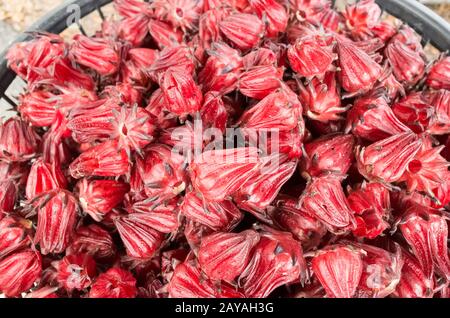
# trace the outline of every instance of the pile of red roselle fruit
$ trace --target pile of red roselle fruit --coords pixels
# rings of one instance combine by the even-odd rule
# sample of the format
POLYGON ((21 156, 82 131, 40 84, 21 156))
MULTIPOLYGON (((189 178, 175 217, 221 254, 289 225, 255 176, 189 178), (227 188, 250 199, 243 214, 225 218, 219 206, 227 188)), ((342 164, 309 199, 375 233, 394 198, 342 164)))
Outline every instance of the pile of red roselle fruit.
POLYGON ((132 297, 450 297, 450 266, 448 240, 450 189, 450 57, 427 59, 419 37, 408 25, 381 19, 381 10, 373 0, 362 0, 338 13, 329 0, 116 0, 117 20, 107 20, 93 37, 78 35, 68 44, 58 35, 39 33, 30 42, 15 44, 8 52, 9 67, 28 84, 25 92, 19 97, 18 116, 0 123, 0 292, 7 297, 127 298, 132 297))

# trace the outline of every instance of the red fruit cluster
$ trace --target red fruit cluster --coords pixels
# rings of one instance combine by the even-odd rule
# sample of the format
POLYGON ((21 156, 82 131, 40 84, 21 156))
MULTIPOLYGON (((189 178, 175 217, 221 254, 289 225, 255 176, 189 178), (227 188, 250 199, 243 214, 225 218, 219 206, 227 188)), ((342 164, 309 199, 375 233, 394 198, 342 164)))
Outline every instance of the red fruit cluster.
POLYGON ((107 19, 93 37, 77 35, 69 45, 58 35, 39 33, 29 42, 15 44, 8 52, 9 67, 28 84, 19 98, 18 115, 0 122, 0 294, 9 297, 47 298, 216 297, 448 297, 450 288, 449 226, 450 182, 450 57, 427 58, 418 35, 410 27, 381 20, 381 10, 373 0, 361 0, 338 12, 329 0, 114 0, 119 20, 107 19))

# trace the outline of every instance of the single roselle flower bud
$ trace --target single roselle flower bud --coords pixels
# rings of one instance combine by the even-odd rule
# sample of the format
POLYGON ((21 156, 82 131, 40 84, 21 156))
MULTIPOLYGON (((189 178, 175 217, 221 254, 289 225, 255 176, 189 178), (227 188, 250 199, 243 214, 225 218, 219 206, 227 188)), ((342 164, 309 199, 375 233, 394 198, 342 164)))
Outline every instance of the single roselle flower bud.
POLYGON ((270 222, 270 218, 266 214, 266 208, 271 204, 278 194, 281 188, 291 177, 294 173, 297 167, 297 160, 289 161, 286 155, 275 154, 263 159, 268 161, 253 178, 242 184, 239 190, 233 197, 239 208, 254 214, 257 218, 270 222))
POLYGON ((434 293, 434 283, 433 278, 427 277, 416 258, 404 249, 402 249, 402 259, 403 265, 401 273, 401 277, 392 296, 402 298, 432 298, 434 293))
POLYGON ((153 144, 146 149, 146 153, 144 159, 138 158, 136 163, 138 171, 145 187, 144 189, 147 197, 153 200, 155 204, 164 200, 170 199, 176 196, 180 193, 185 190, 187 179, 186 181, 185 161, 184 157, 173 151, 169 146, 161 144, 153 144))
POLYGON ((74 254, 65 256, 62 260, 53 262, 52 265, 57 269, 57 278, 58 282, 63 288, 69 292, 76 290, 84 290, 90 286, 96 274, 96 264, 92 256, 85 254, 74 254))
POLYGON ((59 165, 65 165, 69 163, 73 158, 73 154, 70 150, 66 142, 66 138, 70 136, 70 131, 67 127, 67 121, 66 117, 62 114, 58 112, 55 121, 48 131, 44 134, 40 149, 42 156, 43 161, 47 163, 59 165))
POLYGON ((19 187, 25 187, 29 171, 29 167, 26 163, 16 162, 8 162, 0 160, 0 182, 8 181, 12 181, 19 187))
POLYGON ((157 44, 160 49, 164 49, 166 47, 170 47, 179 45, 182 42, 183 34, 181 30, 173 29, 171 25, 163 21, 159 21, 157 20, 151 19, 148 24, 148 29, 150 34, 157 44))
POLYGON ((365 39, 372 36, 371 28, 379 23, 382 12, 381 8, 376 4, 374 0, 364 0, 357 3, 347 5, 343 14, 346 21, 346 26, 350 31, 354 38, 365 39))
POLYGON ((380 65, 373 60, 369 55, 359 48, 349 40, 342 37, 337 37, 337 49, 339 60, 340 71, 338 72, 340 83, 344 89, 350 94, 353 95, 369 91, 374 86, 377 81, 382 79, 383 70, 380 65))
POLYGON ((209 278, 213 280, 222 280, 226 282, 232 283, 236 277, 240 275, 247 266, 250 260, 252 254, 252 250, 259 241, 259 234, 253 230, 247 230, 240 233, 227 233, 219 232, 208 236, 202 239, 198 255, 199 265, 209 278))
POLYGON ((273 66, 267 65, 262 65, 260 66, 256 66, 249 69, 242 73, 239 79, 238 86, 240 92, 244 95, 248 97, 260 100, 267 96, 271 93, 276 90, 280 87, 284 72, 282 68, 277 68, 273 66))
POLYGON ((435 110, 433 106, 429 97, 423 92, 413 92, 407 96, 394 104, 393 103, 392 109, 397 118, 401 121, 412 130, 417 133, 425 131, 429 126, 431 122, 435 121, 435 110))
POLYGON ((244 68, 249 69, 256 66, 264 66, 262 65, 271 66, 276 66, 278 63, 278 57, 276 53, 270 49, 262 47, 263 48, 258 48, 250 52, 243 57, 244 68))
POLYGON ((291 12, 297 13, 298 16, 305 19, 310 22, 314 23, 315 22, 319 22, 325 10, 329 9, 331 6, 331 1, 327 0, 289 0, 291 12))
POLYGON ((264 20, 265 18, 267 21, 267 37, 276 37, 280 32, 284 32, 287 26, 289 17, 287 12, 284 6, 274 0, 249 0, 250 5, 259 18, 264 20))
POLYGON ((336 82, 336 76, 334 72, 327 72, 322 82, 317 78, 313 78, 309 83, 305 85, 298 81, 299 91, 300 91, 299 98, 304 108, 305 115, 314 120, 326 123, 330 121, 338 120, 342 119, 342 114, 348 110, 348 107, 342 107, 340 94, 336 82))
POLYGON ((156 0, 152 2, 151 6, 154 11, 154 15, 160 20, 166 20, 172 24, 176 28, 181 28, 184 32, 191 29, 195 28, 198 24, 199 19, 201 14, 203 5, 202 1, 190 0, 156 0))
POLYGON ((353 213, 343 191, 341 183, 344 176, 332 174, 327 174, 316 178, 316 176, 310 180, 304 192, 301 196, 298 204, 299 208, 324 223, 328 230, 334 233, 340 233, 355 228, 355 221, 353 213))
POLYGON ((394 100, 399 96, 405 96, 405 89, 402 84, 398 81, 393 73, 392 73, 380 81, 378 85, 377 83, 374 88, 374 91, 378 91, 380 89, 384 90, 386 95, 390 100, 394 100))
POLYGON ((261 165, 261 160, 258 155, 258 149, 251 147, 244 147, 242 148, 237 148, 221 150, 209 150, 196 157, 190 165, 190 169, 191 181, 195 189, 200 192, 206 200, 216 201, 223 201, 227 198, 232 195, 247 181, 257 174, 257 172, 261 165))
POLYGON ((17 191, 17 187, 14 181, 12 180, 3 180, 5 181, 0 181, 0 220, 1 220, 4 214, 4 213, 13 211, 15 206, 16 200, 18 194, 17 191))
POLYGON ((46 163, 42 158, 38 158, 31 167, 28 177, 25 191, 27 199, 31 200, 42 193, 52 190, 59 189, 65 189, 67 186, 67 181, 62 171, 60 166, 54 162, 52 163, 46 163))
POLYGON ((258 103, 244 112, 239 120, 239 125, 251 134, 253 130, 265 129, 270 130, 274 129, 280 131, 289 131, 294 129, 298 126, 300 121, 302 121, 301 114, 302 107, 298 99, 295 95, 283 88, 282 88, 268 95, 258 103))
POLYGON ((142 46, 148 34, 148 30, 147 25, 149 21, 149 17, 145 14, 141 13, 124 19, 118 22, 116 26, 117 30, 116 32, 116 37, 123 42, 128 43, 134 47, 138 47, 142 46))
POLYGON ((214 230, 200 223, 197 223, 191 220, 187 219, 187 221, 184 227, 184 231, 183 233, 190 248, 194 254, 198 254, 198 249, 199 249, 202 238, 209 235, 214 233, 214 230))
POLYGON ((71 57, 75 62, 92 69, 99 73, 101 75, 106 76, 111 75, 117 72, 120 64, 120 56, 118 44, 113 42, 114 41, 98 38, 91 38, 79 34, 74 36, 73 42, 70 48, 69 53, 71 57))
POLYGON ((161 204, 157 206, 150 200, 143 201, 134 203, 130 209, 130 213, 127 218, 132 221, 140 222, 145 224, 160 232, 169 234, 174 233, 178 230, 179 226, 178 213, 178 209, 175 203, 161 204))
POLYGON ((131 273, 123 269, 117 267, 113 267, 104 273, 100 274, 94 282, 91 287, 89 294, 89 298, 133 298, 137 296, 136 280, 131 273))
POLYGON ((178 122, 176 116, 168 112, 166 106, 166 102, 162 91, 159 87, 150 97, 148 106, 146 108, 147 112, 151 115, 154 120, 156 125, 162 129, 165 129, 177 126, 178 122))
POLYGON ((117 177, 128 173, 130 169, 130 165, 127 153, 125 149, 120 149, 119 144, 117 140, 110 140, 93 147, 84 152, 70 164, 69 169, 71 176, 77 179, 88 176, 105 176, 103 177, 113 176, 117 177))
POLYGON ((192 191, 186 194, 180 206, 180 213, 192 220, 208 227, 215 231, 227 231, 231 230, 244 218, 242 213, 231 200, 227 200, 220 202, 212 202, 202 199, 199 195, 192 191))
POLYGON ((0 291, 8 297, 15 297, 28 290, 32 287, 36 280, 38 280, 41 274, 42 267, 41 266, 41 257, 39 253, 30 249, 24 251, 15 253, 0 260, 0 272, 2 273, 0 276, 0 291))
MULTIPOLYGON (((159 51, 151 49, 145 48, 133 48, 128 51, 126 59, 122 64, 120 72, 121 76, 122 82, 127 83, 133 85, 138 85, 144 87, 148 85, 150 79, 144 70, 151 67, 151 66, 158 57, 159 51)), ((130 102, 131 105, 134 104, 130 102)))
POLYGON ((3 122, 0 119, 0 159, 11 162, 22 161, 28 161, 36 155, 39 138, 31 126, 30 126, 21 119, 17 117, 13 117, 3 122))
POLYGON ((7 255, 11 253, 29 246, 31 243, 31 236, 32 222, 22 218, 18 217, 12 216, 7 216, 0 220, 0 259, 7 255))
POLYGON ((98 99, 95 93, 82 88, 70 87, 62 87, 53 83, 52 88, 58 91, 57 95, 54 91, 39 89, 24 94, 19 97, 20 103, 18 106, 18 110, 23 118, 34 126, 41 127, 51 126, 57 119, 58 113, 66 115, 72 108, 92 102, 98 99))
POLYGON ((131 215, 124 215, 114 219, 114 223, 119 233, 127 252, 127 255, 133 258, 142 259, 150 259, 160 247, 164 239, 164 234, 156 230, 145 222, 131 215))
POLYGON ((281 232, 265 227, 263 232, 260 233, 260 240, 253 250, 253 255, 248 265, 239 278, 242 284, 246 297, 253 298, 264 298, 269 296, 271 292, 281 285, 288 284, 292 282, 299 282, 303 283, 306 277, 306 266, 301 245, 298 241, 294 240, 291 234, 286 232, 281 232))
POLYGON ((256 46, 259 42, 261 38, 264 34, 264 25, 262 21, 255 15, 250 14, 246 13, 236 13, 227 17, 222 21, 220 23, 220 29, 227 39, 237 46, 236 47, 242 50, 247 50, 252 48, 256 46))
POLYGON ((342 245, 329 245, 318 252, 312 259, 312 270, 324 288, 328 297, 333 298, 351 298, 355 296, 363 271, 364 264, 362 258, 362 252, 350 246, 342 245))
POLYGON ((54 190, 42 194, 33 201, 37 206, 38 212, 37 211, 38 219, 36 233, 34 240, 35 245, 39 243, 41 254, 46 255, 50 253, 57 254, 63 252, 67 247, 71 241, 75 230, 75 225, 77 218, 77 202, 75 198, 70 192, 63 190, 54 190))
POLYGON ((431 278, 434 271, 443 276, 444 278, 449 279, 450 273, 450 262, 447 245, 448 233, 448 228, 446 219, 437 211, 414 203, 410 208, 406 210, 404 216, 399 225, 400 230, 421 265, 426 277, 431 278))
POLYGON ((212 43, 221 41, 222 37, 220 33, 220 29, 219 24, 229 13, 227 8, 222 8, 218 9, 214 9, 216 8, 205 11, 201 16, 199 22, 199 39, 202 46, 206 49, 210 49, 212 43))
POLYGON ((415 157, 422 145, 422 139, 412 132, 407 132, 398 134, 374 143, 367 147, 362 147, 358 146, 356 149, 356 157, 359 172, 369 180, 378 181, 385 183, 396 182, 401 178, 409 164, 415 157))
POLYGON ((333 68, 332 64, 335 58, 333 51, 332 39, 326 35, 321 35, 317 34, 310 36, 305 36, 296 40, 296 41, 293 45, 289 47, 287 54, 292 69, 301 77, 311 78, 316 76, 322 78, 326 72, 331 70, 333 68))
POLYGON ((298 199, 284 195, 277 196, 275 203, 276 207, 270 213, 274 224, 282 229, 291 233, 295 238, 301 242, 304 250, 308 250, 317 247, 327 231, 324 225, 315 218, 303 211, 297 208, 298 199))
POLYGON ((151 13, 151 9, 150 5, 146 2, 145 2, 138 0, 114 0, 114 8, 121 16, 126 18, 128 17, 132 17, 139 14, 145 14, 150 15, 151 13))
POLYGON ((72 132, 72 136, 75 141, 79 143, 91 143, 100 140, 108 140, 115 132, 113 123, 114 121, 114 116, 113 109, 120 112, 120 106, 112 99, 104 99, 96 101, 78 107, 70 112, 67 124, 67 128, 72 132))
POLYGON ((153 136, 156 129, 154 122, 150 114, 143 108, 137 106, 136 104, 130 108, 123 106, 119 113, 115 108, 112 109, 113 117, 111 123, 113 131, 109 138, 118 139, 120 149, 125 149, 129 154, 132 151, 136 151, 141 154, 143 148, 144 148, 153 141, 153 136))
POLYGON ((406 168, 404 173, 398 181, 405 181, 408 191, 411 192, 417 191, 425 193, 434 198, 433 190, 438 187, 446 181, 448 169, 450 163, 446 160, 440 154, 444 147, 443 145, 438 147, 433 147, 433 143, 430 136, 422 136, 422 144, 420 149, 417 153, 412 161, 410 161, 406 168))
POLYGON ((45 73, 43 75, 39 75, 34 81, 35 85, 42 81, 51 80, 63 87, 66 86, 71 88, 75 88, 84 89, 90 91, 94 91, 96 86, 94 81, 92 77, 78 68, 75 67, 72 62, 67 58, 60 57, 56 57, 53 65, 49 66, 45 73))
POLYGON ((426 84, 430 87, 434 89, 443 89, 450 90, 450 57, 444 57, 435 64, 433 66, 429 72, 426 80, 426 84))
POLYGON ((400 246, 395 243, 394 244, 393 252, 371 245, 355 242, 344 241, 343 243, 348 244, 348 247, 357 250, 361 250, 361 255, 363 263, 363 269, 355 297, 360 298, 385 298, 394 292, 396 287, 400 280, 401 276, 401 271, 403 264, 400 246))
POLYGON ((112 180, 89 180, 85 178, 77 183, 76 190, 80 204, 80 205, 84 212, 90 215, 95 221, 100 222, 104 216, 123 201, 125 195, 129 190, 129 185, 123 182, 112 180))
POLYGON ((203 91, 217 91, 225 94, 234 90, 235 88, 243 66, 243 59, 238 51, 221 42, 216 43, 212 43, 211 48, 207 51, 209 56, 203 69, 199 72, 198 77, 199 83, 203 85, 203 91))
POLYGON ((188 260, 176 267, 172 277, 167 287, 170 298, 240 298, 244 296, 235 288, 225 283, 221 283, 219 288, 212 280, 203 277, 198 265, 194 264, 192 260, 188 260))
POLYGON ((302 162, 302 170, 312 176, 318 176, 325 172, 333 172, 344 175, 347 173, 354 160, 353 147, 354 149, 355 140, 352 135, 334 134, 321 137, 309 143, 306 143, 304 147, 305 149, 304 159, 302 162))
POLYGON ((223 134, 225 131, 227 126, 228 120, 228 112, 223 100, 219 92, 207 92, 204 97, 204 101, 202 107, 200 111, 201 118, 204 129, 210 128, 214 128, 219 129, 223 134))
POLYGON ((430 125, 428 127, 427 132, 434 135, 450 134, 450 91, 442 89, 441 90, 428 94, 427 99, 430 100, 430 104, 433 106, 435 114, 431 119, 430 125))
POLYGON ((346 132, 352 131, 353 134, 359 137, 375 142, 389 137, 398 134, 410 131, 410 129, 401 122, 396 116, 384 97, 385 96, 380 95, 378 96, 366 96, 357 99, 347 115, 347 121, 346 132))
POLYGON ((176 69, 168 69, 161 77, 159 81, 161 89, 166 101, 167 110, 178 116, 182 119, 200 110, 201 108, 203 97, 202 92, 195 82, 192 76, 184 70, 183 71, 176 69))
POLYGON ((405 44, 397 40, 392 42, 388 44, 386 48, 385 53, 391 66, 392 66, 393 72, 398 81, 406 85, 410 86, 414 85, 423 77, 425 69, 425 62, 422 57, 420 53, 411 49, 405 44))
MULTIPOLYGON (((119 105, 123 105, 132 106, 136 104, 141 105, 143 98, 142 90, 135 87, 129 83, 117 83, 116 85, 112 85, 106 86, 103 90, 100 95, 101 98, 108 99, 112 102, 113 101, 119 105)), ((130 54, 128 51, 128 57, 130 54)), ((139 49, 133 49, 136 50, 141 50, 139 49)), ((153 50, 149 50, 153 52, 153 50)))
POLYGON ((178 45, 180 46, 171 47, 163 49, 159 54, 157 58, 151 66, 148 71, 148 73, 154 82, 158 82, 160 75, 164 74, 169 68, 175 69, 186 74, 193 74, 195 67, 192 54, 189 47, 182 45, 178 45))
POLYGON ((379 23, 375 25, 370 28, 370 32, 385 43, 389 41, 393 36, 397 34, 398 30, 390 21, 380 21, 379 23))
POLYGON ((372 239, 382 234, 386 229, 390 227, 388 221, 390 217, 391 206, 389 192, 383 184, 379 183, 369 183, 363 182, 359 187, 352 191, 347 198, 351 208, 355 213, 357 227, 353 230, 353 234, 357 236, 372 239))
POLYGON ((92 224, 87 226, 78 228, 75 233, 71 244, 66 251, 66 255, 77 254, 88 254, 93 256, 96 261, 102 262, 111 259, 116 253, 116 248, 110 234, 105 230, 96 224, 92 224))

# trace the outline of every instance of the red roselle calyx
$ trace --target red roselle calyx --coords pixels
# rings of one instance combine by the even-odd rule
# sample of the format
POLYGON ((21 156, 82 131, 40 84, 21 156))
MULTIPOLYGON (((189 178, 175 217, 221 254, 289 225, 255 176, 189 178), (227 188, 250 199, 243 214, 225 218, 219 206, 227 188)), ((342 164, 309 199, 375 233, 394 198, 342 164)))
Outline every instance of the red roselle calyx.
POLYGON ((31 231, 32 223, 29 221, 23 218, 12 216, 5 216, 0 222, 0 259, 7 255, 18 250, 25 248, 31 244, 31 231))
POLYGON ((69 169, 73 178, 81 178, 87 176, 120 176, 129 172, 130 167, 128 155, 125 149, 120 149, 118 141, 114 140, 110 140, 91 148, 82 153, 80 156, 71 163, 69 169))
POLYGON ((391 208, 389 192, 383 184, 377 183, 369 183, 363 182, 358 188, 353 190, 347 198, 351 209, 355 212, 355 216, 357 227, 353 231, 354 235, 367 238, 372 239, 380 235, 390 226, 388 222, 389 218, 390 218, 391 208))
POLYGON ((414 85, 423 76, 425 68, 425 63, 419 52, 416 52, 411 49, 405 44, 399 41, 394 41, 387 45, 386 51, 386 55, 393 69, 394 74, 399 81, 407 84, 408 85, 414 85))
POLYGON ((302 248, 299 242, 293 239, 292 235, 289 233, 272 230, 268 231, 264 231, 260 233, 261 237, 258 244, 255 246, 252 258, 240 278, 246 297, 258 298, 263 297, 267 297, 273 290, 281 285, 293 282, 303 282, 306 278, 306 264, 303 255, 302 248))
POLYGON ((88 288, 91 284, 93 278, 96 274, 96 264, 92 257, 86 254, 73 254, 65 257, 59 261, 55 261, 53 265, 57 271, 57 279, 60 285, 69 292, 75 290, 82 290, 88 288))
POLYGON ((278 68, 268 65, 262 65, 253 67, 242 73, 239 79, 238 86, 240 92, 246 96, 257 99, 262 99, 280 87, 282 78, 284 72, 282 68, 278 68))
POLYGON ((33 164, 30 170, 27 181, 26 188, 26 197, 31 200, 42 193, 58 188, 63 189, 67 187, 67 181, 59 165, 55 163, 45 163, 42 158, 38 158, 33 164))
POLYGON ((67 248, 72 238, 74 233, 78 207, 76 199, 70 192, 63 190, 54 190, 46 192, 35 198, 34 202, 37 206, 37 210, 38 219, 34 243, 39 244, 41 253, 44 255, 51 253, 61 253, 67 248))
POLYGON ((304 112, 307 117, 314 120, 326 123, 330 121, 342 119, 342 114, 347 111, 347 107, 342 106, 339 92, 336 81, 336 76, 334 72, 327 72, 322 81, 316 78, 312 79, 308 84, 304 84, 299 81, 298 84, 300 93, 299 98, 304 108, 304 112))
POLYGON ((76 35, 69 51, 69 53, 75 62, 90 68, 105 76, 107 75, 111 75, 117 72, 120 64, 120 57, 119 53, 120 49, 114 42, 103 39, 91 38, 81 35, 76 35))
POLYGON ((326 292, 328 297, 335 298, 352 298, 355 294, 363 272, 363 263, 361 250, 355 249, 351 247, 343 245, 331 245, 317 252, 312 261, 312 270, 319 280, 326 292))
POLYGON ((332 64, 335 58, 333 51, 333 39, 325 35, 316 35, 314 36, 306 36, 297 40, 288 50, 287 54, 291 67, 299 76, 309 78, 316 76, 321 77, 328 71, 332 69, 332 64))
POLYGON ((225 281, 230 283, 238 276, 239 276, 249 263, 253 247, 259 242, 259 234, 253 230, 248 230, 240 233, 216 233, 206 237, 202 240, 198 254, 199 260, 199 264, 203 271, 212 279, 225 281))
POLYGON ((90 181, 86 179, 82 179, 77 185, 78 198, 80 205, 84 212, 90 215, 95 221, 101 221, 104 215, 108 213, 123 201, 125 195, 129 190, 129 185, 122 182, 111 180, 94 180, 90 181))
POLYGON ((356 100, 353 106, 348 113, 346 131, 348 132, 352 131, 353 134, 359 137, 375 142, 394 135, 409 131, 409 128, 404 125, 396 116, 383 96, 368 96, 356 100))
POLYGON ((257 16, 245 13, 236 13, 227 17, 222 21, 220 23, 220 29, 227 39, 228 39, 241 50, 247 50, 256 46, 260 40, 264 33, 264 27, 263 23, 257 16))
POLYGON ((341 182, 343 178, 341 175, 329 174, 325 174, 324 176, 314 177, 310 180, 304 192, 300 198, 298 204, 299 208, 324 223, 327 227, 329 231, 336 233, 342 232, 350 229, 354 229, 356 224, 354 216, 342 188, 341 182))
POLYGON ((400 180, 407 167, 419 151, 422 145, 422 140, 415 134, 411 132, 407 132, 395 135, 377 142, 367 147, 357 147, 357 153, 356 155, 359 172, 368 179, 388 183, 400 180))
POLYGON ((351 94, 356 94, 366 92, 370 90, 375 85, 376 81, 380 80, 383 72, 381 66, 374 61, 369 55, 360 49, 348 39, 338 38, 337 41, 337 50, 339 57, 338 59, 340 68, 339 75, 340 82, 344 90, 351 94))
POLYGON ((353 150, 355 142, 353 135, 329 135, 322 137, 304 145, 305 149, 304 159, 302 163, 303 170, 311 176, 318 176, 323 173, 329 172, 333 172, 344 175, 349 169, 354 159, 353 150))
POLYGON ((223 230, 231 230, 244 218, 242 213, 231 200, 226 200, 219 202, 214 202, 203 200, 201 194, 197 194, 192 191, 186 194, 180 206, 180 213, 186 217, 194 221, 204 225, 216 231, 223 230))
POLYGON ((405 215, 399 225, 400 230, 403 235, 410 246, 414 254, 418 260, 427 278, 431 278, 435 270, 447 280, 450 274, 450 263, 447 244, 448 228, 446 219, 436 211, 414 204, 405 213, 405 215))
POLYGON ((275 200, 276 206, 275 210, 271 212, 271 217, 275 225, 286 231, 291 232, 294 237, 301 242, 304 249, 307 250, 318 246, 322 238, 327 232, 326 227, 316 218, 308 214, 297 207, 297 199, 283 195, 281 195, 275 200))
POLYGON ((28 161, 36 155, 38 143, 37 135, 33 130, 33 128, 19 118, 10 118, 4 122, 0 121, 0 159, 13 162, 22 161, 28 161))
POLYGON ((15 206, 17 195, 17 188, 15 183, 11 180, 7 181, 7 180, 3 181, 0 181, 0 221, 2 218, 4 213, 13 211, 15 206))
POLYGON ((434 89, 443 89, 450 90, 450 83, 449 79, 450 75, 450 57, 445 57, 436 63, 431 69, 426 80, 426 84, 430 87, 434 89))
POLYGON ((41 263, 41 257, 39 253, 30 249, 15 253, 0 260, 0 271, 2 274, 0 277, 0 291, 8 297, 15 297, 21 295, 19 294, 30 289, 33 285, 40 277, 42 268, 41 263))
POLYGON ((89 298, 132 298, 136 296, 137 292, 136 284, 136 280, 131 273, 123 269, 117 267, 113 267, 106 272, 99 275, 98 277, 92 285, 89 294, 89 298))

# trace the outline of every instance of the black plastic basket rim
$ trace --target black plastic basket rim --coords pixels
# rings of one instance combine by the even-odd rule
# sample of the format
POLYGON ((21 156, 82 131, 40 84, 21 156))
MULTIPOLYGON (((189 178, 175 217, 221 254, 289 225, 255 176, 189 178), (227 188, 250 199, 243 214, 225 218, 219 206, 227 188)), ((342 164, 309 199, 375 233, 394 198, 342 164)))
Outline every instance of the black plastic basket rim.
MULTIPOLYGON (((430 9, 415 0, 375 0, 383 10, 401 20, 417 31, 422 37, 425 43, 428 42, 438 49, 443 52, 450 50, 450 24, 437 14, 430 9)), ((80 17, 83 17, 97 10, 102 17, 104 17, 100 8, 112 2, 112 0, 69 0, 43 17, 35 23, 24 33, 18 36, 11 44, 30 40, 32 37, 31 33, 38 31, 43 31, 58 34, 68 28, 67 20, 73 12, 69 10, 73 5, 77 5, 80 11, 80 17)), ((3 98, 7 98, 5 92, 16 76, 7 66, 6 55, 7 49, 0 54, 0 94, 3 98)), ((79 25, 81 33, 84 29, 79 25)))

